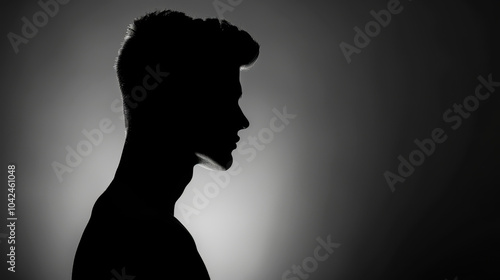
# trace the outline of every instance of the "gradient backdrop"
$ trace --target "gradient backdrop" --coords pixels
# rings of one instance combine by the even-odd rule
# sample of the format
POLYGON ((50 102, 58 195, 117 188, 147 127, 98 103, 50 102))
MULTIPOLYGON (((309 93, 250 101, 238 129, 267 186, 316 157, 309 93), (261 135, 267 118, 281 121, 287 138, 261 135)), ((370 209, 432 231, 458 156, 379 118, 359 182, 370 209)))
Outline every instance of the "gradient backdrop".
MULTIPOLYGON (((240 104, 252 125, 240 133, 242 141, 261 136, 266 143, 251 157, 236 150, 232 153, 240 168, 224 188, 219 188, 197 213, 185 219, 178 205, 195 206, 196 193, 217 180, 210 171, 196 166, 195 176, 178 203, 176 215, 193 234, 213 280, 282 279, 283 273, 294 265, 309 264, 309 279, 454 279, 474 279, 474 275, 486 275, 498 262, 498 188, 500 104, 499 87, 455 130, 443 118, 443 113, 475 93, 479 75, 500 82, 498 3, 494 1, 400 1, 401 12, 392 16, 390 22, 371 38, 370 42, 347 60, 339 46, 343 42, 354 45, 355 27, 363 29, 373 18, 369 11, 387 9, 389 0, 363 1, 265 1, 243 0, 224 13, 223 17, 251 34, 262 45, 260 58, 252 69, 240 74, 244 93, 240 104), (406 159, 417 146, 413 140, 429 138, 434 128, 443 128, 448 138, 403 182, 398 182, 393 192, 383 176, 386 171, 398 173, 399 155, 406 159), (324 261, 312 262, 318 238, 342 244, 324 261), (270 120, 286 106, 287 113, 296 115, 281 131, 269 136, 270 120)), ((218 17, 212 0, 116 1, 68 1, 16 53, 7 36, 10 31, 22 35, 23 17, 31 19, 41 8, 36 0, 23 1, 3 1, 1 10, 1 128, 2 134, 1 163, 6 172, 9 162, 17 165, 16 273, 7 272, 8 243, 4 235, 0 235, 1 279, 66 280, 70 278, 74 253, 94 202, 112 180, 124 142, 124 123, 115 103, 120 96, 113 65, 127 26, 134 18, 157 8, 176 9, 195 17, 218 17), (52 162, 66 163, 67 146, 75 149, 85 138, 81 131, 99 128, 99 121, 108 118, 114 127, 71 172, 63 174, 61 183, 53 169, 52 162)), ((1 233, 7 234, 7 186, 1 188, 1 233)), ((148 162, 137 176, 148 176, 148 162)), ((175 135, 167 126, 157 128, 175 135)), ((147 197, 148 187, 138 186, 147 197)), ((171 277, 180 272, 164 271, 171 277)))

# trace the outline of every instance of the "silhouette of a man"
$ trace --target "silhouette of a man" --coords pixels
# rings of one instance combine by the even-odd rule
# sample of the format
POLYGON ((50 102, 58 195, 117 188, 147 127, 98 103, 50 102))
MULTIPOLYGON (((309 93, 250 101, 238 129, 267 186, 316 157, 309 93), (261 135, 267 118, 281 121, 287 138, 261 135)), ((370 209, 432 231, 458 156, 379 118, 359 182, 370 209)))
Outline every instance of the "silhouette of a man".
POLYGON ((240 70, 251 66, 258 57, 260 47, 247 32, 241 30, 224 20, 212 19, 194 19, 179 12, 166 10, 149 13, 135 20, 129 28, 117 59, 116 68, 123 99, 127 133, 122 155, 113 181, 95 203, 89 222, 82 236, 75 256, 72 274, 72 280, 118 279, 186 279, 190 280, 209 279, 209 274, 198 252, 192 236, 174 216, 174 205, 192 178, 193 168, 198 163, 215 170, 227 170, 232 164, 232 153, 239 139, 236 132, 250 125, 237 103, 242 94, 239 78, 240 70))

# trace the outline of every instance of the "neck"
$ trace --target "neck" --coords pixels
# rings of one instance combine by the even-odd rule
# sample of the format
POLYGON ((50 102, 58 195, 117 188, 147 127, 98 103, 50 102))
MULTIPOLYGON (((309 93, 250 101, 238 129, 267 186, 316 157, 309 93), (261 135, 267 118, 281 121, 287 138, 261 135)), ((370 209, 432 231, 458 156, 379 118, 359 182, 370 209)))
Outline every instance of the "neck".
MULTIPOLYGON (((155 143, 148 141, 144 143, 128 136, 123 151, 112 185, 109 190, 113 195, 121 201, 126 208, 132 208, 139 210, 152 211, 161 215, 174 215, 175 204, 192 178, 194 165, 198 163, 197 158, 194 153, 185 152, 185 150, 174 145, 155 143)), ((152 137, 142 137, 142 139, 160 139, 152 137)))

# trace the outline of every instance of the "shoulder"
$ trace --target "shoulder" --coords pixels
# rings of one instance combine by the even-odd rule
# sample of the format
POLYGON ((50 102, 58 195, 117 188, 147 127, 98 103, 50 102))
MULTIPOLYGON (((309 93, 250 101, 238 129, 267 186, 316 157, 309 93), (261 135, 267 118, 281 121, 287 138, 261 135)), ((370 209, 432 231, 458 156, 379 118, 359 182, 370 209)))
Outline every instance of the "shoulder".
POLYGON ((110 274, 114 269, 121 274, 122 267, 130 275, 143 277, 137 279, 150 279, 179 270, 190 275, 185 279, 209 279, 207 270, 199 254, 194 240, 191 235, 176 218, 151 213, 134 215, 121 211, 112 205, 107 198, 103 197, 98 200, 93 209, 92 214, 79 246, 80 262, 86 263, 94 269, 101 267, 100 273, 105 273, 110 280, 114 275, 110 274))
POLYGON ((130 238, 122 253, 127 256, 124 260, 123 267, 129 267, 134 276, 141 276, 141 279, 170 279, 172 276, 181 274, 185 276, 185 279, 209 279, 208 272, 202 259, 198 251, 194 240, 188 231, 172 217, 172 219, 153 219, 151 218, 134 222, 130 229, 130 233, 127 234, 130 238))

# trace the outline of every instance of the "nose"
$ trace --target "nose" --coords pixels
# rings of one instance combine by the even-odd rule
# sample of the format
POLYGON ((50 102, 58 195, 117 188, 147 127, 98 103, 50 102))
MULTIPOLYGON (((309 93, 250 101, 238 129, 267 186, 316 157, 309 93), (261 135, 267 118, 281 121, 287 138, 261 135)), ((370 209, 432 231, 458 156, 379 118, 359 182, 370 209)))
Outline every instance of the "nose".
POLYGON ((242 108, 239 108, 240 122, 240 130, 248 128, 250 124, 248 119, 247 119, 245 115, 241 109, 242 108))
POLYGON ((249 127, 250 124, 247 118, 245 118, 247 117, 243 115, 243 119, 244 119, 243 125, 241 129, 245 129, 249 127))

